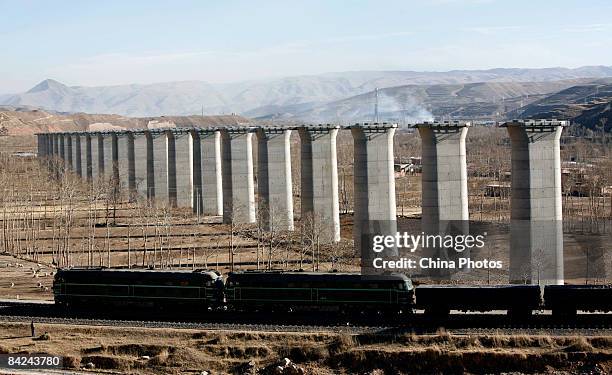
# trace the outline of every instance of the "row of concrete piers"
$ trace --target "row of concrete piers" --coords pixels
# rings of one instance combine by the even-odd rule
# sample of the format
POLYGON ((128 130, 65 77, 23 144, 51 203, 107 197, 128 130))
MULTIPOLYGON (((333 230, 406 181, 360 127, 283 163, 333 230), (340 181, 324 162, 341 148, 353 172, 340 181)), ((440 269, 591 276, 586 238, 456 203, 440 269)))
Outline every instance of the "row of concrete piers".
MULTIPOLYGON (((38 135, 38 152, 41 157, 63 161, 62 166, 81 177, 99 185, 109 184, 129 193, 132 199, 147 199, 153 203, 177 207, 191 207, 195 213, 203 215, 222 215, 225 223, 254 223, 258 214, 266 230, 294 230, 292 177, 290 143, 291 133, 297 129, 301 138, 301 197, 302 217, 308 218, 326 234, 320 238, 322 242, 332 242, 340 239, 336 150, 336 136, 340 127, 331 125, 296 127, 265 127, 183 128, 96 132, 47 133, 38 135), (253 159, 253 135, 257 138, 257 180, 255 180, 253 159), (255 181, 257 185, 258 206, 255 199, 255 181)), ((395 128, 383 124, 363 127, 395 128)), ((393 161, 391 157, 389 174, 393 177, 393 161)))
MULTIPOLYGON (((354 244, 359 248, 363 233, 394 233, 396 216, 393 140, 397 126, 393 124, 357 124, 346 127, 327 125, 288 127, 261 127, 183 128, 93 132, 47 133, 38 135, 38 152, 41 157, 59 158, 67 168, 89 181, 111 181, 135 198, 142 197, 154 202, 177 207, 191 207, 195 213, 206 215, 222 215, 225 223, 254 223, 258 215, 265 230, 294 230, 294 219, 290 139, 292 131, 298 131, 300 138, 300 187, 301 219, 311 223, 321 243, 340 241, 340 229, 336 137, 340 130, 350 130, 354 140, 354 244), (253 134, 257 140, 257 180, 254 175, 253 156, 253 134), (257 184, 257 205, 255 197, 255 180, 257 184)), ((521 248, 520 253, 530 256, 539 248, 554 254, 555 267, 562 272, 561 200, 560 133, 567 122, 552 120, 526 120, 505 122, 512 146, 512 169, 511 218, 513 222, 512 248, 521 248)), ((448 221, 465 222, 469 221, 466 155, 466 138, 470 122, 445 121, 416 124, 422 140, 422 225, 429 233, 438 233, 448 221)))

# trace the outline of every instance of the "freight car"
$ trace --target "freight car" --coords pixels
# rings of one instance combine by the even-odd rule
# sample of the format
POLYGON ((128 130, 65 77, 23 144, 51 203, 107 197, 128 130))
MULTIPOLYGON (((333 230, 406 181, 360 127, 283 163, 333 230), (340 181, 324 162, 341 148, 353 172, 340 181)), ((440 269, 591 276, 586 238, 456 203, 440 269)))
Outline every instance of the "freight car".
POLYGON ((237 311, 330 311, 348 313, 390 313, 411 312, 414 298, 414 289, 410 279, 404 275, 398 274, 375 276, 363 276, 359 274, 341 273, 275 272, 244 271, 230 273, 227 278, 225 292, 228 307, 237 311))
POLYGON ((506 310, 510 316, 525 318, 532 314, 533 310, 540 310, 542 303, 541 290, 538 285, 425 285, 417 287, 416 296, 417 308, 424 309, 426 314, 437 317, 444 317, 448 315, 450 310, 483 312, 497 310, 506 310))
POLYGON ((563 318, 570 318, 575 316, 578 310, 592 312, 608 312, 612 311, 612 285, 547 285, 544 289, 545 308, 552 310, 553 315, 563 318))
POLYGON ((222 290, 223 282, 220 274, 213 271, 158 271, 136 270, 108 269, 66 269, 58 270, 54 280, 53 289, 56 304, 60 307, 105 310, 117 307, 154 307, 159 310, 192 307, 201 311, 222 304, 223 300, 222 290))

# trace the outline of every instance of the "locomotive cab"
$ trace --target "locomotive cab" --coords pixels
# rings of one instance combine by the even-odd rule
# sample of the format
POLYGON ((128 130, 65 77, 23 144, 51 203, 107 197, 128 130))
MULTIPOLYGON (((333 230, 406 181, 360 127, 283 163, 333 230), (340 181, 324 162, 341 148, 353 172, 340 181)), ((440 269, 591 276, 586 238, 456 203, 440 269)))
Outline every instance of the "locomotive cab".
POLYGON ((187 271, 157 271, 95 268, 97 269, 59 269, 55 277, 53 288, 55 302, 59 307, 83 310, 110 311, 116 307, 147 308, 157 312, 175 309, 179 306, 196 314, 218 306, 223 303, 223 281, 219 273, 205 270, 187 271))

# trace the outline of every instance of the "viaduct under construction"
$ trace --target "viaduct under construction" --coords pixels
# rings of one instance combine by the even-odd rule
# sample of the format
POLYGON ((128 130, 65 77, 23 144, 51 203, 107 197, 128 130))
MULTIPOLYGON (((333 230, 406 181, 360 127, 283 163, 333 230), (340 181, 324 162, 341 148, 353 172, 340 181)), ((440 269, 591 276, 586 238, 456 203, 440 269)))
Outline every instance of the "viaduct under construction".
MULTIPOLYGON (((351 131, 354 141, 354 216, 353 237, 358 248, 365 232, 378 231, 387 234, 395 233, 396 209, 393 140, 397 125, 384 123, 365 123, 343 127, 328 124, 289 127, 240 126, 236 127, 180 128, 92 132, 38 133, 38 156, 43 159, 60 161, 64 168, 93 183, 104 179, 129 192, 130 196, 146 198, 153 203, 179 207, 190 207, 200 215, 222 215, 224 223, 256 223, 258 213, 265 230, 294 230, 290 137, 294 130, 300 135, 300 194, 301 218, 311 217, 320 232, 322 242, 340 241, 340 226, 336 138, 339 131, 351 131), (257 185, 254 180, 253 144, 256 140, 257 144, 257 185), (255 184, 257 188, 258 208, 255 199, 255 184)), ((510 281, 521 280, 519 265, 537 256, 546 258, 550 274, 546 283, 563 283, 563 258, 560 147, 560 134, 568 121, 546 120, 517 120, 504 123, 511 141, 512 178, 511 193, 510 281)), ((470 122, 445 121, 416 124, 422 143, 422 225, 426 233, 440 232, 445 221, 465 222, 469 221, 465 140, 470 122)))

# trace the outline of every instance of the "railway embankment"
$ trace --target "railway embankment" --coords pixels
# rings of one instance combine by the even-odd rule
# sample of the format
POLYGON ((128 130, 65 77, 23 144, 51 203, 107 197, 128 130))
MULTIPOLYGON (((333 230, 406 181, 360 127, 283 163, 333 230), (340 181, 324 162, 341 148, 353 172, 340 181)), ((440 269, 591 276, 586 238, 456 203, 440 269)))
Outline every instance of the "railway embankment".
POLYGON ((34 340, 30 335, 30 323, 0 323, 0 353, 15 352, 30 353, 43 352, 62 355, 66 369, 84 369, 139 374, 156 373, 205 373, 276 374, 326 374, 349 373, 372 374, 395 373, 418 374, 425 370, 443 373, 488 373, 511 372, 515 374, 540 373, 577 373, 608 374, 612 369, 612 336, 600 335, 589 336, 542 334, 513 334, 478 332, 458 334, 441 330, 435 333, 421 335, 414 333, 372 333, 352 334, 333 332, 259 332, 152 328, 98 327, 40 324, 36 327, 38 332, 46 335, 47 340, 34 340))

